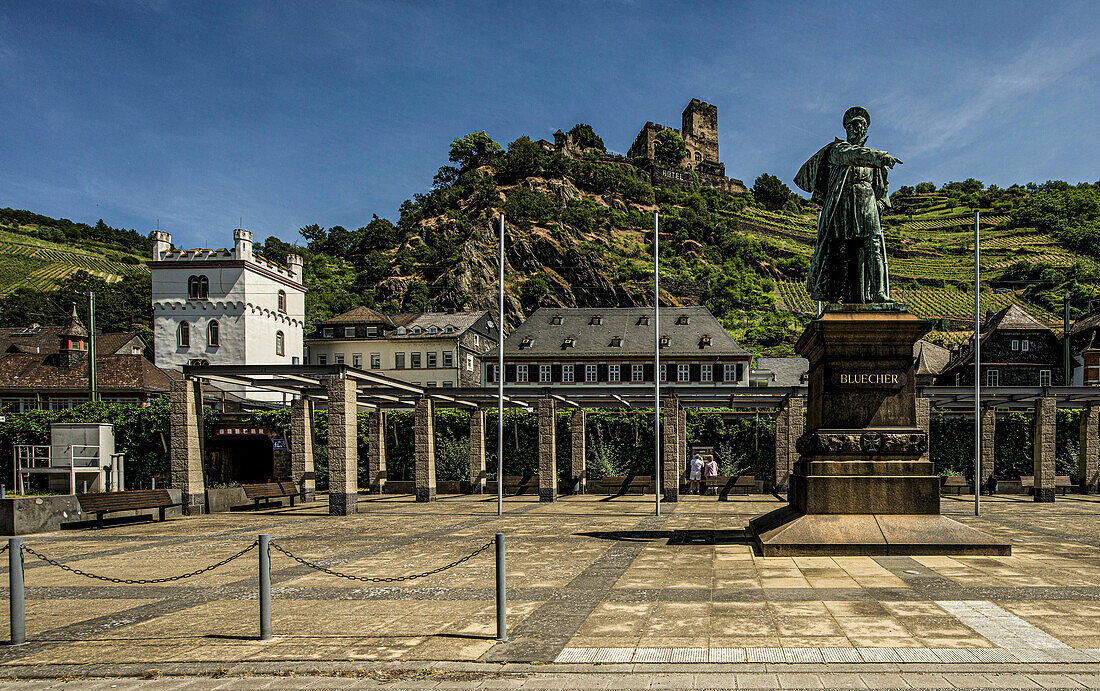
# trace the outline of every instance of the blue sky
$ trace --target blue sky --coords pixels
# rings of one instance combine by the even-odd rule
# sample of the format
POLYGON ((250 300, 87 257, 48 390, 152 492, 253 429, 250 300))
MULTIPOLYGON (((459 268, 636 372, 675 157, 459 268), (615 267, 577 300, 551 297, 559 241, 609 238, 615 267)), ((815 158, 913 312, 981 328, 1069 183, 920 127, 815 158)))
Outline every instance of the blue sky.
POLYGON ((676 126, 685 104, 694 96, 719 106, 721 156, 729 175, 750 182, 763 171, 776 174, 789 184, 802 161, 841 131, 840 117, 848 105, 863 104, 872 112, 869 143, 906 161, 891 174, 893 185, 978 178, 988 183, 1100 180, 1100 14, 1095 3, 848 2, 836 3, 515 2, 509 3, 299 2, 0 2, 0 205, 149 232, 157 223, 173 232, 176 246, 225 246, 240 220, 259 237, 297 238, 297 228, 310 223, 359 227, 375 214, 395 220, 400 202, 427 189, 453 138, 481 128, 503 144, 525 134, 539 139, 579 122, 590 123, 613 151, 625 152, 646 119, 676 126))

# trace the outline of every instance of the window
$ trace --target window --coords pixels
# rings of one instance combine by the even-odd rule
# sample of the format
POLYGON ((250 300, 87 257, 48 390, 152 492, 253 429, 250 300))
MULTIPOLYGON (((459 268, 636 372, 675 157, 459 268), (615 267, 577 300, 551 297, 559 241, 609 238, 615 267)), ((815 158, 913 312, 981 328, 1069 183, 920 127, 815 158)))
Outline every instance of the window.
POLYGON ((188 299, 208 299, 209 282, 207 276, 190 276, 188 280, 188 299))
POLYGON ((405 335, 406 331, 405 327, 401 326, 398 326, 396 330, 396 334, 399 335, 405 335))
POLYGON ((986 386, 999 386, 999 370, 994 369, 986 370, 986 386))
POLYGON ((1040 386, 1051 386, 1052 381, 1051 370, 1040 370, 1039 375, 1039 382, 1040 386))
POLYGON ((334 355, 335 360, 335 364, 345 364, 345 356, 342 352, 334 355))
POLYGON ((677 367, 677 381, 681 382, 685 382, 689 381, 689 365, 685 364, 679 364, 677 367))
MULTIPOLYGON (((453 334, 455 330, 453 326, 451 325, 447 325, 444 329, 444 333, 447 334, 453 334)), ((444 382, 444 386, 445 386, 449 383, 448 382, 444 382)))
POLYGON ((713 366, 709 364, 701 365, 701 369, 700 380, 703 382, 709 382, 713 381, 713 366))
POLYGON ((707 347, 712 345, 711 337, 708 335, 703 335, 700 342, 701 347, 707 347))
POLYGON ((575 339, 572 335, 564 339, 563 344, 563 348, 570 347, 575 347, 575 339))
POLYGON ((380 353, 370 353, 370 369, 381 369, 381 358, 380 353))
POLYGON ((366 326, 366 337, 375 337, 379 336, 379 327, 375 326, 366 326))
POLYGON ((219 321, 213 320, 208 323, 207 332, 209 347, 218 347, 220 344, 220 330, 219 321))
POLYGON ((610 343, 610 347, 616 347, 621 348, 622 344, 622 338, 617 336, 612 338, 610 343))
POLYGON ((602 315, 593 315, 590 321, 590 325, 602 325, 602 315))
POLYGON ((489 381, 494 382, 499 382, 499 367, 496 363, 488 366, 488 373, 489 381))
POLYGON ((560 315, 554 315, 551 319, 551 325, 561 325, 562 323, 562 319, 560 315))
POLYGON ((421 367, 421 352, 412 352, 411 355, 411 368, 418 369, 421 367))
POLYGON ((333 328, 327 327, 322 329, 322 336, 325 338, 332 338, 334 332, 333 328))
POLYGON ((323 354, 317 356, 317 364, 322 365, 327 365, 327 355, 323 354))
POLYGON ((639 382, 643 381, 643 366, 638 364, 631 365, 631 380, 634 382, 639 382))
POLYGON ((551 365, 545 364, 539 365, 539 383, 549 383, 552 381, 551 376, 551 365))
POLYGON ((428 333, 434 335, 438 333, 438 329, 436 326, 432 326, 427 329, 428 333))
POLYGON ((1014 352, 1015 351, 1019 350, 1020 344, 1019 340, 1014 338, 1011 342, 1011 348, 1014 352))
POLYGON ((585 365, 585 382, 597 382, 597 365, 593 364, 585 365))
POLYGON ((480 345, 479 340, 479 336, 476 332, 473 335, 473 344, 476 348, 480 345))
POLYGON ((641 315, 637 321, 637 325, 649 325, 649 315, 641 315))
POLYGON ((961 373, 957 372, 955 376, 955 386, 960 386, 961 384, 961 373))
POLYGON ((677 319, 677 325, 686 325, 690 322, 687 315, 680 315, 677 319))
POLYGON ((298 356, 292 356, 292 364, 296 364, 294 365, 300 364, 298 356))
POLYGON ((667 336, 662 336, 660 339, 660 347, 668 347, 670 343, 669 337, 667 336))
POLYGON ((208 360, 204 359, 191 359, 188 364, 194 366, 205 366, 210 364, 208 360))
POLYGON ((437 368, 437 361, 438 357, 436 352, 427 352, 427 368, 437 368))
POLYGON ((522 338, 518 348, 522 349, 529 348, 533 346, 534 340, 531 336, 526 336, 522 338))
POLYGON ((727 382, 731 381, 735 381, 735 366, 732 364, 723 364, 723 380, 727 382))
POLYGON ((616 364, 608 365, 608 382, 620 382, 620 365, 616 364))
POLYGON ((442 367, 449 368, 454 366, 453 358, 454 354, 453 351, 443 351, 442 356, 442 367))
POLYGON ((275 352, 277 356, 284 356, 285 352, 285 344, 284 333, 281 331, 277 331, 275 335, 275 352))
POLYGON ((528 370, 528 365, 517 365, 516 370, 516 379, 517 383, 526 383, 529 381, 528 370))
POLYGON ((355 326, 350 326, 348 327, 344 327, 344 338, 355 338, 356 334, 355 326))
POLYGON ((436 388, 438 382, 434 381, 429 381, 427 382, 426 383, 426 387, 429 388, 436 388))
POLYGON ((394 354, 394 369, 405 369, 405 353, 399 352, 394 354))
POLYGON ((474 367, 474 358, 472 354, 466 354, 466 371, 473 371, 474 367))
POLYGON ((453 382, 451 381, 443 381, 442 383, 442 387, 445 388, 453 388, 453 382))
POLYGON ((358 369, 362 367, 362 355, 359 353, 354 353, 352 356, 352 366, 358 369))
POLYGON ((414 326, 413 328, 412 326, 411 332, 413 335, 417 335, 421 334, 422 329, 418 326, 414 326))
POLYGON ((177 332, 177 345, 181 348, 190 348, 190 327, 188 322, 180 322, 177 332))
POLYGON ((278 312, 283 313, 287 312, 286 301, 286 292, 280 289, 277 294, 277 306, 278 312))
POLYGON ((663 364, 660 367, 660 382, 667 382, 667 365, 663 364))
POLYGON ((574 383, 574 376, 575 372, 574 365, 570 364, 562 365, 562 382, 567 383, 574 383))
POLYGON ((1029 340, 1025 339, 1021 341, 1021 349, 1024 353, 1029 351, 1029 340))

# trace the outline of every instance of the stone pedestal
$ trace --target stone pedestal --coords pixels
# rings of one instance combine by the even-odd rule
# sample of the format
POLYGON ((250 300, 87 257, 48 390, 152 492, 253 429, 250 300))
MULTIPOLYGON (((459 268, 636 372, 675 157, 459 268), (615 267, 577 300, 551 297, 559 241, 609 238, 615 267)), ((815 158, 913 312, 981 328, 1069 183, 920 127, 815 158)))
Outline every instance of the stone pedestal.
POLYGON ((940 515, 939 480, 930 461, 921 459, 928 449, 928 436, 919 423, 915 392, 913 344, 929 331, 932 324, 897 310, 829 311, 809 325, 795 347, 809 362, 809 391, 806 432, 797 440, 798 461, 794 463, 789 480, 789 506, 754 519, 749 525, 765 556, 864 554, 1008 554, 1009 545, 940 515))
POLYGON ((385 428, 385 413, 378 411, 369 412, 367 418, 368 434, 368 471, 369 493, 374 494, 380 494, 384 492, 386 481, 386 451, 385 428))
POLYGON ((434 402, 427 397, 419 399, 415 405, 414 419, 415 485, 415 496, 417 502, 427 502, 436 500, 436 476, 434 446, 434 402))
POLYGON ((313 445, 314 411, 312 400, 299 398, 293 402, 291 408, 290 437, 291 479, 300 489, 302 502, 314 501, 316 490, 313 445))
POLYGON ((785 401, 780 410, 776 420, 775 443, 775 464, 773 488, 775 492, 782 492, 788 489, 789 477, 793 464, 799 459, 796 445, 803 432, 804 424, 804 405, 802 399, 797 396, 792 396, 785 401))
POLYGON ((585 430, 586 422, 586 411, 578 408, 573 413, 570 424, 571 434, 572 469, 571 475, 576 493, 582 494, 586 492, 586 434, 585 430))
POLYGON ((170 382, 170 417, 169 421, 171 488, 180 490, 183 513, 190 515, 203 513, 205 509, 205 488, 203 470, 202 390, 200 383, 188 380, 170 382))
POLYGON ((555 501, 557 485, 556 452, 556 403, 554 399, 544 398, 537 402, 538 427, 539 501, 550 502, 555 501))
POLYGON ((1100 429, 1098 425, 1100 421, 1100 407, 1091 404, 1082 410, 1079 422, 1079 451, 1078 480, 1084 493, 1092 493, 1097 491, 1098 473, 1098 455, 1100 455, 1100 429))
POLYGON ((985 488, 990 486, 991 480, 995 471, 995 450, 996 410, 992 408, 982 409, 980 426, 981 442, 981 487, 985 488))
POLYGON ((470 493, 475 494, 484 494, 486 486, 486 455, 485 432, 485 410, 477 409, 470 412, 469 437, 470 461, 469 471, 470 479, 470 493))
POLYGON ((655 480, 660 483, 660 490, 665 501, 674 502, 678 500, 681 472, 684 463, 686 451, 680 447, 680 435, 679 428, 681 420, 680 408, 678 398, 673 395, 662 401, 661 422, 662 427, 661 434, 662 453, 661 458, 661 477, 655 480))
POLYGON ((1034 498, 1035 502, 1055 502, 1055 444, 1056 422, 1056 398, 1044 397, 1035 402, 1033 445, 1034 498))
POLYGON ((358 453, 357 444, 357 388, 355 380, 339 379, 328 380, 328 453, 329 475, 329 515, 345 515, 357 513, 357 472, 358 453))

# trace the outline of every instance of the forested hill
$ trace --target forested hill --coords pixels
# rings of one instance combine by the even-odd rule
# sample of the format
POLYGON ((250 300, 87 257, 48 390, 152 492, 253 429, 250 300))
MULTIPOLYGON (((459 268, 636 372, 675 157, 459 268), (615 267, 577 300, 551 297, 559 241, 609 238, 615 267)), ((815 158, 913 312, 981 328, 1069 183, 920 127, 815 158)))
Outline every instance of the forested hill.
MULTIPOLYGON (((579 125, 571 132, 587 144, 580 155, 548 152, 525 136, 503 147, 479 132, 455 140, 429 190, 403 203, 397 223, 375 217, 357 230, 311 224, 294 245, 270 236, 256 250, 278 262, 294 251, 306 258, 307 318, 309 325, 362 303, 384 311, 496 309, 497 218, 502 211, 508 220, 506 247, 508 320, 515 325, 538 306, 631 306, 651 303, 652 213, 660 210, 662 301, 671 304, 703 304, 710 308, 739 342, 758 353, 785 354, 814 309, 803 286, 814 238, 816 208, 795 195, 775 176, 761 174, 748 194, 733 195, 702 187, 654 187, 638 162, 608 153, 590 127, 579 125)), ((946 343, 962 338, 972 309, 973 210, 982 216, 984 308, 994 309, 1014 301, 1048 324, 1058 325, 1063 292, 1072 291, 1074 311, 1086 310, 1090 298, 1100 297, 1096 256, 1100 251, 1100 183, 1072 186, 1058 181, 999 189, 970 179, 938 187, 930 183, 895 191, 886 230, 894 294, 918 315, 937 321, 936 339, 946 343)), ((50 311, 41 301, 61 302, 97 281, 117 299, 116 321, 148 316, 148 273, 142 273, 145 251, 135 243, 85 244, 78 251, 135 270, 93 278, 76 269, 52 286, 13 286, 0 309, 2 324, 23 324, 31 313, 50 311)), ((53 219, 16 217, 0 215, 0 263, 45 242, 40 230, 53 219)))

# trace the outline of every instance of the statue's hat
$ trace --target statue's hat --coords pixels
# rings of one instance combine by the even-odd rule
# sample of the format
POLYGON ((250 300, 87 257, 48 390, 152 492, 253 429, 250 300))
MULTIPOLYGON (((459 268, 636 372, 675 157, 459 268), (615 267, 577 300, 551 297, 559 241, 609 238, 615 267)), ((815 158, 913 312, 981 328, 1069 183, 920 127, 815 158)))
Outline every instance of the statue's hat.
POLYGON ((870 123, 870 116, 868 111, 864 108, 860 106, 853 106, 846 111, 843 118, 843 123, 845 128, 851 120, 858 117, 863 119, 868 127, 870 123))

